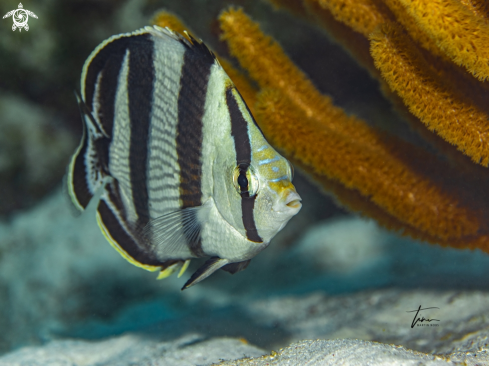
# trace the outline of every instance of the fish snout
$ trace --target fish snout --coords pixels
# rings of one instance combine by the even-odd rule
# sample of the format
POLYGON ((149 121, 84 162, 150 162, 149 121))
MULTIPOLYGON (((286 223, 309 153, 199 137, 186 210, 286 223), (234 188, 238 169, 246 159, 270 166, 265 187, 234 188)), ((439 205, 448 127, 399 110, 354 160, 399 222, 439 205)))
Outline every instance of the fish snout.
POLYGON ((275 212, 282 213, 286 213, 291 215, 295 215, 302 207, 300 195, 292 188, 288 188, 283 190, 279 196, 278 200, 274 203, 272 208, 275 212))

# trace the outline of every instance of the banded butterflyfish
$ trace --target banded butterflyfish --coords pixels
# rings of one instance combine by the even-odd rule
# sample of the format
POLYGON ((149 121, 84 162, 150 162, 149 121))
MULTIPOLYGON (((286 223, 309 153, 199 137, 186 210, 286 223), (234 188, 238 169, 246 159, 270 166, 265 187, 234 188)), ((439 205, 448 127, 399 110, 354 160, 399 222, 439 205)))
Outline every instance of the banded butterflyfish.
POLYGON ((67 184, 71 199, 78 210, 84 210, 93 197, 98 195, 97 221, 106 239, 130 263, 150 271, 160 271, 158 278, 163 278, 180 269, 180 276, 192 258, 210 257, 188 280, 183 289, 201 281, 219 269, 234 273, 246 268, 251 258, 267 247, 270 241, 301 208, 301 200, 292 183, 292 167, 265 139, 238 91, 213 54, 203 43, 189 36, 190 40, 168 29, 155 26, 111 37, 97 47, 84 64, 79 101, 84 127, 82 140, 69 165, 67 184))

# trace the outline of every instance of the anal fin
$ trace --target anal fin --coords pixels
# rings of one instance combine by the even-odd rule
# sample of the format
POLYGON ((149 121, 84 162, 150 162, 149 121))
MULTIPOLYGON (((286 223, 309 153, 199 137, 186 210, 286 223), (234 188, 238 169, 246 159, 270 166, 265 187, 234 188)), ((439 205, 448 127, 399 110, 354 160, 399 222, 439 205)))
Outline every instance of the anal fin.
POLYGON ((190 260, 186 260, 183 264, 177 277, 179 278, 184 274, 190 263, 190 260))
POLYGON ((182 263, 183 262, 178 261, 178 262, 172 264, 165 268, 162 268, 162 269, 157 277, 157 280, 161 280, 166 278, 170 276, 174 273, 181 267, 182 263))
POLYGON ((190 260, 187 260, 183 261, 178 261, 174 263, 173 263, 166 267, 162 267, 162 268, 158 276, 157 275, 157 280, 160 280, 168 277, 179 270, 178 277, 179 278, 180 278, 188 267, 190 260))
POLYGON ((226 259, 222 259, 218 257, 212 257, 205 262, 190 278, 181 289, 184 290, 194 285, 210 276, 213 273, 230 262, 226 259))

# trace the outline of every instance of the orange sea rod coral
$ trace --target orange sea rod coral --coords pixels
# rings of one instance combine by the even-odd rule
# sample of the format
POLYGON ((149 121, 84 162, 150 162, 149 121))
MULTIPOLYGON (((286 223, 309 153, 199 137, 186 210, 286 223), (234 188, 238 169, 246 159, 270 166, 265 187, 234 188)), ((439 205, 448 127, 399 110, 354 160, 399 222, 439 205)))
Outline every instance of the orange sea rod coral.
POLYGON ((460 0, 461 3, 469 9, 476 15, 484 19, 489 22, 489 3, 485 0, 460 0))
MULTIPOLYGON (((483 203, 489 201, 489 173, 480 165, 475 165, 435 135, 429 140, 449 157, 448 161, 441 160, 426 150, 376 130, 359 118, 347 115, 342 109, 334 105, 330 97, 321 94, 303 72, 294 65, 275 41, 261 32, 260 27, 240 10, 231 9, 222 13, 219 19, 222 33, 230 52, 259 87, 259 92, 246 76, 220 56, 219 60, 244 97, 267 138, 300 168, 350 209, 376 219, 384 226, 426 241, 462 248, 478 248, 489 252, 489 207, 483 203)), ((318 22, 342 42, 365 67, 395 93, 387 92, 398 104, 404 102, 412 113, 413 124, 419 130, 423 123, 479 163, 489 165, 487 109, 484 101, 489 89, 463 69, 452 63, 451 58, 427 32, 421 28, 402 0, 362 0, 358 2, 349 0, 268 0, 278 7, 285 7, 302 18, 318 22)), ((187 27, 172 14, 161 12, 155 19, 156 24, 182 32, 187 27)), ((480 19, 487 9, 477 0, 462 0, 480 19)), ((421 135, 429 134, 429 130, 423 130, 421 135)))
MULTIPOLYGON (((451 0, 432 0, 428 1, 416 0, 399 0, 406 8, 408 13, 415 18, 416 22, 436 43, 456 64, 464 67, 476 77, 482 80, 489 78, 489 25, 486 20, 470 9, 457 1, 451 0)), ((480 10, 476 5, 472 10, 480 10)))
POLYGON ((265 90, 260 96, 256 107, 258 120, 268 138, 278 147, 287 153, 293 159, 299 161, 305 170, 317 175, 339 181, 348 188, 357 190, 398 220, 416 228, 425 233, 440 240, 447 240, 475 233, 478 228, 477 219, 464 209, 453 205, 453 198, 441 192, 425 177, 411 170, 402 161, 391 156, 387 147, 381 151, 373 151, 368 148, 368 141, 356 141, 340 136, 309 121, 275 90, 265 90))
MULTIPOLYGON (((487 152, 487 132, 489 116, 488 100, 489 96, 489 86, 475 80, 470 80, 472 74, 483 80, 489 69, 489 4, 481 0, 433 0, 364 0, 346 5, 347 0, 303 0, 306 6, 322 7, 325 11, 329 11, 334 18, 370 39, 372 55, 377 67, 390 88, 400 96, 410 111, 428 127, 477 162, 485 166, 489 163, 487 152), (396 27, 389 26, 393 19, 398 23, 396 27), (367 24, 370 26, 361 28, 357 24, 367 24), (417 45, 429 51, 424 53, 417 45), (458 70, 456 64, 463 67, 458 70)), ((355 57, 352 45, 344 41, 342 42, 355 57)), ((310 11, 310 18, 314 20, 318 16, 310 11)), ((369 67, 363 56, 360 63, 369 67)), ((328 21, 327 15, 321 19, 328 21)), ((377 75, 370 70, 372 75, 377 75)))
POLYGON ((381 30, 372 34, 370 38, 372 54, 376 65, 381 71, 382 75, 389 85, 404 101, 412 113, 427 125, 429 129, 437 131, 445 140, 455 145, 477 163, 487 166, 489 162, 489 123, 488 116, 469 100, 456 95, 454 91, 444 85, 431 71, 429 66, 409 39, 399 27, 386 23, 381 30))
POLYGON ((346 24, 356 31, 366 36, 372 32, 387 19, 388 15, 385 11, 385 5, 375 0, 318 0, 319 4, 324 8, 329 10, 336 19, 346 24))
MULTIPOLYGON (((406 7, 402 4, 400 0, 383 0, 390 10, 395 16, 395 18, 406 30, 413 40, 432 53, 438 56, 444 57, 443 53, 438 47, 436 43, 424 30, 420 29, 416 21, 407 11, 406 7)), ((382 22, 385 23, 386 19, 382 22)))
MULTIPOLYGON (((359 64, 370 72, 375 77, 379 76, 370 55, 368 39, 360 33, 355 31, 343 23, 335 19, 329 10, 322 7, 317 0, 304 0, 303 4, 307 12, 309 20, 319 25, 322 29, 326 30, 326 34, 333 40, 340 44, 359 64)), ((288 11, 293 11, 293 9, 287 7, 288 11)))
POLYGON ((447 57, 457 64, 464 67, 477 78, 484 80, 489 77, 489 51, 487 45, 489 41, 489 6, 487 1, 481 0, 363 0, 356 1, 349 0, 304 0, 317 2, 321 7, 330 11, 334 18, 367 37, 380 25, 386 22, 395 20, 402 24, 414 40, 434 54, 447 57))
POLYGON ((240 10, 230 10, 221 15, 220 20, 224 38, 228 43, 231 53, 264 90, 259 96, 256 108, 258 121, 268 138, 288 155, 299 161, 306 170, 314 174, 323 175, 339 181, 348 188, 355 189, 397 219, 443 242, 464 236, 476 234, 480 224, 475 214, 457 204, 456 199, 444 193, 424 176, 414 171, 400 159, 392 155, 391 148, 379 134, 361 120, 348 116, 339 108, 332 105, 331 100, 319 93, 305 76, 285 55, 279 45, 260 31, 259 27, 240 10))

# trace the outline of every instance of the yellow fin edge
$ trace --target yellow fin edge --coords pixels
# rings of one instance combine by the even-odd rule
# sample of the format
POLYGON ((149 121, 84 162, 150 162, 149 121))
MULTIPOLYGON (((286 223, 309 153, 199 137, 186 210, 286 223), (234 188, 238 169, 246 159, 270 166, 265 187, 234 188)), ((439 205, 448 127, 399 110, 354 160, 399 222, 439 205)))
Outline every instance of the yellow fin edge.
POLYGON ((179 272, 177 278, 180 278, 185 272, 189 265, 190 261, 190 259, 189 259, 182 262, 178 262, 173 264, 162 270, 158 276, 157 275, 157 280, 160 280, 168 277, 177 271, 179 267, 181 267, 179 272))
POLYGON ((177 277, 178 278, 179 278, 184 274, 188 267, 190 263, 190 259, 187 259, 183 264, 177 277))
POLYGON ((125 252, 111 236, 108 231, 104 225, 99 212, 97 212, 96 216, 98 225, 100 228, 103 234, 107 240, 111 245, 122 257, 135 266, 153 272, 161 269, 161 266, 157 266, 147 265, 140 263, 135 260, 125 252))
POLYGON ((159 280, 164 279, 175 273, 182 264, 181 262, 177 262, 169 266, 160 272, 156 279, 159 280))
POLYGON ((67 180, 66 178, 66 183, 64 183, 68 185, 68 194, 73 204, 78 210, 83 211, 85 209, 79 202, 74 191, 73 180, 73 173, 74 169, 75 161, 79 154, 82 148, 83 143, 85 138, 88 138, 88 136, 85 136, 86 132, 84 128, 83 136, 81 141, 76 151, 73 155, 70 162, 68 169, 67 180))

